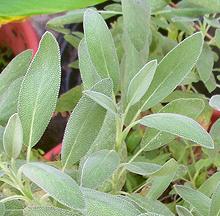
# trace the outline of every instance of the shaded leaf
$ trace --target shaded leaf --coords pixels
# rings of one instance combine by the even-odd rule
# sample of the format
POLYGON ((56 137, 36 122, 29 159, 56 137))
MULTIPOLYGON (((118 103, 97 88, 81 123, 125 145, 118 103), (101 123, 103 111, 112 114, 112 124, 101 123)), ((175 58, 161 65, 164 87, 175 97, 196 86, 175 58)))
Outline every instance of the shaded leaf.
POLYGON ((21 151, 23 143, 23 131, 22 127, 21 122, 17 113, 15 113, 15 114, 11 116, 8 122, 4 131, 3 139, 3 143, 4 149, 8 157, 16 159, 19 155, 21 151))
POLYGON ((177 205, 176 208, 176 210, 179 216, 193 216, 191 212, 186 208, 182 206, 177 205))

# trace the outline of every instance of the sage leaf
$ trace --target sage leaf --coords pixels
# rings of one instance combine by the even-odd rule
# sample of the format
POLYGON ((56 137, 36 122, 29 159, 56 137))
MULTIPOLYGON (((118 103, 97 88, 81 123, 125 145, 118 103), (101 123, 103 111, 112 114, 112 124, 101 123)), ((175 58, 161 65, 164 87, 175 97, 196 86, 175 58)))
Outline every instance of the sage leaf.
POLYGON ((141 162, 131 162, 133 163, 129 163, 125 165, 126 169, 131 172, 134 173, 144 176, 148 176, 151 175, 160 169, 161 167, 160 165, 151 163, 141 162))
POLYGON ((176 192, 184 199, 182 200, 184 200, 192 205, 200 214, 204 216, 209 215, 209 210, 211 203, 211 199, 202 193, 191 188, 185 186, 177 185, 175 187, 176 192))
POLYGON ((97 12, 91 9, 87 9, 84 15, 84 20, 83 25, 84 29, 85 39, 91 59, 98 73, 102 78, 106 78, 110 77, 113 81, 115 92, 118 88, 119 80, 119 63, 115 47, 114 41, 112 37, 111 33, 107 26, 107 25, 101 15, 97 12))
POLYGON ((203 43, 203 37, 201 32, 192 35, 184 40, 180 43, 165 56, 159 64, 158 66, 152 82, 146 94, 142 99, 142 103, 144 104, 144 111, 152 107, 161 101, 171 93, 183 80, 191 71, 195 65, 200 55, 202 49, 203 43))
POLYGON ((1 73, 0 76, 0 96, 10 85, 10 84, 18 78, 23 77, 26 73, 30 63, 32 55, 32 51, 30 50, 26 50, 17 55, 7 66, 1 73))
POLYGON ((87 156, 82 162, 80 166, 80 184, 85 187, 90 188, 96 189, 97 188, 104 183, 107 179, 111 177, 113 173, 119 165, 120 161, 120 159, 117 153, 113 150, 102 150, 97 152, 96 152, 87 156))
POLYGON ((23 212, 24 214, 24 216, 81 216, 82 214, 72 211, 65 209, 58 208, 52 207, 42 206, 38 206, 40 207, 26 207, 23 212))
POLYGON ((144 95, 148 89, 154 76, 154 74, 156 70, 157 65, 157 61, 155 60, 153 60, 145 65, 133 78, 130 83, 128 87, 127 98, 127 102, 129 105, 133 105, 139 101, 144 95))
POLYGON ((83 92, 85 95, 89 97, 101 106, 107 110, 113 113, 114 114, 118 113, 117 112, 117 108, 112 99, 109 97, 99 92, 91 91, 92 90, 87 90, 83 92))
POLYGON ((60 83, 61 75, 60 60, 59 47, 54 36, 50 33, 46 32, 42 37, 38 50, 24 78, 19 95, 18 106, 18 113, 22 123, 24 139, 24 144, 30 147, 32 147, 38 142, 45 130, 51 118, 52 113, 55 109, 60 83))
POLYGON ((182 115, 170 113, 159 113, 155 114, 149 115, 139 120, 139 123, 149 127, 154 128, 158 130, 170 133, 183 138, 186 139, 190 140, 201 145, 202 146, 206 148, 213 149, 214 145, 213 141, 211 137, 204 128, 203 128, 195 121, 190 118, 187 117, 182 115))
MULTIPOLYGON (((202 99, 194 98, 180 98, 175 100, 174 100, 169 103, 165 106, 158 112, 163 113, 174 113, 184 115, 191 118, 195 119, 200 115, 206 105, 202 99)), ((175 139, 176 136, 169 133, 163 132, 152 128, 148 128, 144 134, 144 135, 141 142, 141 147, 144 148, 144 151, 148 151, 156 149, 170 142, 175 139)))
POLYGON ((179 216, 194 216, 192 214, 189 210, 182 206, 177 205, 176 208, 176 210, 179 216))
POLYGON ((20 168, 24 175, 49 194, 52 197, 56 200, 65 205, 71 208, 76 209, 83 210, 85 207, 85 202, 82 194, 79 187, 75 181, 69 176, 53 167, 41 163, 35 162, 36 163, 31 163, 25 164, 20 168))
POLYGON ((189 0, 190 3, 192 3, 197 6, 201 6, 202 8, 209 9, 211 14, 211 12, 213 13, 218 12, 220 8, 220 2, 217 0, 199 0, 201 1, 193 0, 189 0))
POLYGON ((78 53, 79 57, 79 61, 80 73, 82 79, 84 90, 89 89, 93 87, 97 82, 101 80, 101 78, 97 72, 97 71, 91 59, 90 54, 89 54, 87 45, 84 39, 80 42, 79 47, 78 53))
POLYGON ((218 184, 215 191, 214 192, 212 196, 211 204, 209 214, 209 216, 219 216, 220 214, 220 205, 219 207, 220 199, 220 183, 218 183, 218 184))
POLYGON ((136 1, 138 0, 122 0, 122 8, 123 16, 124 28, 127 32, 131 41, 134 45, 134 47, 138 50, 136 51, 141 51, 144 47, 145 46, 149 47, 150 38, 151 34, 150 29, 150 18, 151 16, 150 5, 148 1, 142 0, 136 1))
POLYGON ((110 194, 104 193, 90 189, 82 188, 82 190, 86 200, 87 206, 88 215, 91 216, 103 215, 106 216, 125 216, 123 215, 130 216, 135 216, 141 213, 135 206, 121 197, 112 195, 110 194))
POLYGON ((220 110, 220 95, 216 95, 212 96, 209 102, 209 105, 213 108, 217 110, 220 110))
MULTIPOLYGON (((94 101, 86 96, 84 95, 80 100, 76 107, 74 109, 70 117, 65 130, 62 149, 61 154, 61 159, 64 169, 72 166, 82 158, 89 150, 91 145, 96 138, 101 128, 106 114, 106 110, 94 101)), ((112 81, 109 79, 104 79, 97 83, 92 89, 92 90, 104 93, 108 96, 112 96, 112 81)))
POLYGON ((197 68, 199 75, 201 79, 204 83, 208 81, 212 72, 212 71, 214 64, 214 56, 212 51, 210 47, 206 44, 204 44, 201 54, 197 62, 197 68))
POLYGON ((3 139, 3 143, 4 149, 8 157, 16 159, 19 155, 21 151, 23 143, 23 131, 22 127, 21 122, 17 113, 16 113, 12 115, 9 120, 4 131, 3 139))

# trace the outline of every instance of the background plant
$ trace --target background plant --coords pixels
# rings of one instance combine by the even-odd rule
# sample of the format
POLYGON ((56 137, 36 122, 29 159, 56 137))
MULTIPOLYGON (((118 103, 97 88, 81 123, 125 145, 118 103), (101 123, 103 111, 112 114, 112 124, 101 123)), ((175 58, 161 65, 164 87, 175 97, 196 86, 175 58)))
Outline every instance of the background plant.
MULTIPOLYGON (((209 111, 207 101, 204 96, 191 92, 194 88, 191 83, 190 75, 197 72, 198 63, 204 46, 204 34, 200 32, 193 34, 177 44, 174 44, 169 52, 157 55, 150 50, 153 42, 150 17, 152 6, 145 1, 126 0, 122 2, 122 12, 116 12, 123 15, 116 25, 121 25, 117 42, 101 15, 95 10, 89 9, 81 11, 83 15, 84 35, 79 44, 79 64, 83 85, 83 94, 73 111, 67 125, 62 146, 61 161, 51 162, 37 162, 31 150, 43 134, 55 108, 60 81, 60 59, 58 45, 51 33, 46 33, 42 38, 38 52, 30 64, 31 52, 27 50, 15 58, 1 74, 0 83, 6 83, 1 92, 6 92, 17 79, 22 82, 19 93, 12 88, 12 92, 18 94, 17 111, 11 111, 13 115, 5 118, 7 123, 3 133, 3 144, 1 152, 1 187, 2 197, 0 205, 2 215, 71 215, 172 215, 176 212, 180 215, 219 215, 219 179, 218 164, 219 120, 213 125, 209 135, 196 120, 204 120, 204 115, 209 111), (207 178, 208 171, 214 173, 211 177, 207 178), (18 64, 21 70, 17 70, 18 64)), ((216 100, 211 99, 210 104, 214 105, 216 100)), ((114 10, 106 14, 115 14, 114 10)), ((161 39, 165 37, 158 33, 161 39)))

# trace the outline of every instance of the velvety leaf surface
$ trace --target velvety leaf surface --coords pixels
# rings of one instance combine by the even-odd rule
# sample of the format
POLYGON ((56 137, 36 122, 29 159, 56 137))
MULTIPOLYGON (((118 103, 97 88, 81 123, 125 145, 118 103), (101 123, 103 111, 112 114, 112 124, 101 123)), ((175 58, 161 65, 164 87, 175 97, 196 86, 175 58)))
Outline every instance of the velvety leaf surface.
MULTIPOLYGON (((179 114, 195 119, 200 115, 203 110, 205 106, 204 102, 202 99, 194 98, 181 98, 174 100, 162 108, 159 112, 162 113, 174 113, 179 114)), ((144 148, 145 145, 145 151, 149 151, 155 149, 156 149, 170 142, 175 139, 176 136, 169 133, 163 132, 152 128, 148 128, 144 134, 144 135, 141 142, 141 146, 144 148)))
POLYGON ((46 32, 42 37, 38 50, 24 78, 21 88, 19 96, 18 107, 18 113, 21 120, 22 125, 24 134, 24 144, 28 146, 34 146, 38 142, 46 128, 51 118, 52 113, 55 109, 60 83, 61 76, 60 59, 59 47, 57 42, 52 33, 46 32))
POLYGON ((219 206, 220 200, 220 182, 218 182, 216 189, 213 194, 212 197, 211 205, 210 207, 209 216, 219 216, 220 214, 220 204, 219 206))
POLYGON ((186 208, 182 206, 177 205, 176 208, 176 210, 179 216, 193 216, 191 212, 186 208))
POLYGON ((106 24, 104 20, 100 14, 93 10, 89 9, 85 12, 83 25, 84 27, 85 40, 88 47, 88 51, 90 55, 92 61, 99 75, 103 78, 108 78, 108 77, 112 78, 115 90, 117 90, 119 82, 119 63, 116 51, 115 46, 111 33, 106 24))
POLYGON ((209 102, 209 105, 213 108, 217 110, 220 110, 220 95, 216 95, 212 96, 209 102))
POLYGON ((159 113, 155 114, 149 115, 141 119, 139 122, 144 125, 150 127, 173 134, 192 141, 199 144, 204 147, 212 149, 213 147, 214 149, 214 144, 212 139, 205 129, 204 129, 195 121, 190 118, 187 117, 182 115, 169 113, 159 113))
POLYGON ((65 205, 71 208, 76 209, 81 209, 81 210, 85 208, 85 202, 82 194, 78 185, 77 184, 71 177, 55 168, 47 165, 45 164, 34 162, 36 163, 29 163, 22 166, 21 169, 24 175, 49 194, 52 197, 56 200, 65 205))

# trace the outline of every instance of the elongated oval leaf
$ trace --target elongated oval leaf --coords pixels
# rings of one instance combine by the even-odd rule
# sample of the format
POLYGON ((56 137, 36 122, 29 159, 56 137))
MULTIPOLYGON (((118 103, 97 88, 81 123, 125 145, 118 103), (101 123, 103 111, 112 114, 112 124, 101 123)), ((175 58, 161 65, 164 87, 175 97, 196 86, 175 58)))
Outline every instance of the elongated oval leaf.
POLYGON ((158 130, 170 133, 181 137, 192 141, 199 144, 204 147, 212 149, 214 148, 214 144, 212 139, 205 129, 200 126, 197 122, 185 116, 177 114, 169 113, 159 113, 155 114, 149 115, 141 119, 139 122, 144 125, 150 127, 154 128, 158 130))
POLYGON ((210 206, 211 204, 211 199, 205 195, 200 192, 193 189, 185 186, 184 186, 179 185, 175 186, 175 189, 180 196, 187 202, 191 204, 200 214, 204 216, 208 215, 210 206))
POLYGON ((82 190, 86 200, 87 206, 88 215, 91 216, 103 215, 104 216, 136 216, 141 213, 135 206, 121 197, 111 195, 111 194, 104 193, 100 192, 90 189, 82 188, 82 190))
POLYGON ((131 105, 133 105, 139 101, 144 95, 148 89, 154 76, 154 74, 156 70, 157 65, 157 61, 155 60, 154 60, 145 65, 134 77, 131 81, 128 88, 127 97, 127 103, 131 105))
POLYGON ((101 150, 103 151, 96 152, 92 154, 87 156, 87 157, 82 163, 80 167, 80 181, 82 186, 95 189, 104 183, 104 181, 111 177, 113 173, 119 165, 120 159, 118 155, 115 151, 111 150, 101 150))
POLYGON ((87 90, 83 92, 85 95, 89 97, 101 106, 105 108, 107 110, 113 113, 114 114, 118 113, 117 112, 117 108, 112 99, 104 94, 102 94, 102 93, 89 90, 87 90))
POLYGON ((42 135, 46 128, 50 120, 52 113, 55 109, 58 93, 59 90, 61 73, 60 62, 59 46, 54 37, 51 33, 47 32, 43 36, 41 40, 39 48, 33 60, 23 81, 20 92, 19 96, 18 107, 18 113, 21 120, 22 125, 24 134, 24 144, 32 147, 36 144, 42 135))
POLYGON ((148 176, 157 171, 161 168, 161 166, 157 164, 142 162, 131 162, 133 163, 129 163, 125 165, 126 169, 131 172, 134 173, 145 176, 148 176))
POLYGON ((215 191, 214 192, 212 196, 212 199, 210 209, 209 216, 219 216, 220 214, 220 204, 219 206, 220 200, 220 183, 218 183, 218 184, 215 191))
POLYGON ((177 205, 176 208, 176 210, 178 214, 178 216, 193 216, 191 212, 189 210, 182 206, 177 205))
MULTIPOLYGON (((86 96, 83 96, 77 105, 74 109, 67 124, 65 131, 61 156, 62 163, 64 168, 73 166, 77 162, 87 153, 91 145, 96 138, 102 125, 104 118, 105 118, 106 110, 94 101, 86 96)), ((112 83, 110 79, 104 79, 97 83, 92 90, 102 92, 107 95, 112 95, 112 83)))
POLYGON ((95 67, 92 62, 91 58, 89 54, 87 45, 84 39, 80 42, 79 47, 78 53, 79 57, 79 62, 80 72, 83 84, 84 89, 89 89, 93 86, 99 81, 101 80, 101 78, 97 72, 96 68, 95 67))
POLYGON ((69 210, 59 208, 51 207, 42 206, 38 207, 26 207, 23 212, 24 214, 24 216, 78 216, 82 215, 82 214, 74 212, 69 210))
POLYGON ((30 50, 26 50, 15 57, 0 74, 0 96, 4 90, 9 87, 10 84, 18 78, 23 77, 27 71, 29 64, 31 60, 32 55, 32 51, 30 50))
POLYGON ((85 208, 85 202, 82 194, 79 187, 75 181, 70 177, 66 174, 60 171, 53 167, 40 163, 35 162, 37 163, 29 163, 22 166, 21 169, 24 175, 49 194, 52 197, 56 200, 65 205, 71 208, 76 209, 81 209, 81 210, 85 208))
POLYGON ((114 43, 111 33, 106 24, 104 20, 100 14, 99 13, 93 10, 89 9, 85 11, 83 26, 84 24, 85 39, 91 59, 98 73, 102 78, 106 78, 111 77, 113 81, 114 87, 115 91, 116 90, 118 89, 119 79, 119 63, 114 43))
MULTIPOLYGON (((174 113, 179 114, 195 119, 200 115, 206 105, 202 99, 194 98, 180 98, 175 100, 174 100, 162 108, 159 112, 162 113, 174 113)), ((175 139, 176 136, 169 133, 168 133, 151 128, 148 128, 144 134, 144 135, 141 142, 142 149, 143 147, 145 151, 148 151, 156 149, 170 142, 175 139)))
POLYGON ((156 71, 154 78, 146 94, 142 99, 142 104, 145 104, 145 110, 155 105, 161 101, 173 91, 183 80, 191 71, 199 57, 202 49, 203 43, 203 38, 202 33, 195 33, 180 43, 165 56, 159 64, 156 71))
POLYGON ((7 125, 4 131, 3 139, 3 143, 4 149, 9 158, 13 158, 16 159, 19 155, 21 151, 23 143, 23 131, 22 127, 21 122, 17 113, 13 115, 12 115, 9 120, 7 125))
POLYGON ((209 102, 209 105, 213 108, 217 110, 220 110, 220 95, 216 95, 212 96, 209 102))

